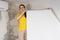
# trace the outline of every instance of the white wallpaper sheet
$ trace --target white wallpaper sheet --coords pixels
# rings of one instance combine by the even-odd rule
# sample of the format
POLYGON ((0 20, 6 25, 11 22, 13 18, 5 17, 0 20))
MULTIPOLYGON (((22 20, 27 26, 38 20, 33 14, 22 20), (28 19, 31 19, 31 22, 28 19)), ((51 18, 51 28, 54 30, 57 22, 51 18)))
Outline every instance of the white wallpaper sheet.
POLYGON ((31 11, 27 11, 27 40, 60 40, 60 23, 51 10, 29 10, 31 11))

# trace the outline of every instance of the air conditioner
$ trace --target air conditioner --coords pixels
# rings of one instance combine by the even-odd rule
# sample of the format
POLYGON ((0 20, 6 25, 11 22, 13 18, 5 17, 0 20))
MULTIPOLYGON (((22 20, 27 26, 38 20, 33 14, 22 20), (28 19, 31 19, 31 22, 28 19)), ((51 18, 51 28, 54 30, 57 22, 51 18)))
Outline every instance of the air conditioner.
POLYGON ((7 10, 8 8, 8 2, 2 1, 0 1, 0 10, 7 10))

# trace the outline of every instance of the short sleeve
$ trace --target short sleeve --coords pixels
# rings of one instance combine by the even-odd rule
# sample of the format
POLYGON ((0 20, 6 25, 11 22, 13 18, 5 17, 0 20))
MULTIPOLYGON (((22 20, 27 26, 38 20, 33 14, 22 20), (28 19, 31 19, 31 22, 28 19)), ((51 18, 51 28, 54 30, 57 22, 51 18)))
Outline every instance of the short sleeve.
POLYGON ((21 14, 17 13, 16 16, 17 17, 21 14))

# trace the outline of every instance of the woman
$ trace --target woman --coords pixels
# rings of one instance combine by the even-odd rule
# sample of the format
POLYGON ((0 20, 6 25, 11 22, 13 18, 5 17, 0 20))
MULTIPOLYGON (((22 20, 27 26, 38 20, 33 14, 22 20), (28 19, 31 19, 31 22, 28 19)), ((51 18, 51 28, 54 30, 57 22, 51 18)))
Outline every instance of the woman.
POLYGON ((27 31, 26 24, 26 14, 25 5, 21 4, 20 6, 19 4, 19 10, 21 13, 22 14, 18 13, 16 16, 16 18, 19 22, 18 30, 19 32, 19 40, 26 40, 26 29, 27 31))

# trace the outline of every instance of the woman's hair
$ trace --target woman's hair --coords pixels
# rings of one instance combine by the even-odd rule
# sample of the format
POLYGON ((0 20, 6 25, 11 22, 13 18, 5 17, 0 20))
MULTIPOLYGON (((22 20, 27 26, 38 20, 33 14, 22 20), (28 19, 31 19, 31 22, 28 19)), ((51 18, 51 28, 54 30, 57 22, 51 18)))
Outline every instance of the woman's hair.
POLYGON ((23 6, 25 9, 25 5, 24 4, 20 4, 19 7, 20 9, 20 6, 23 6))

